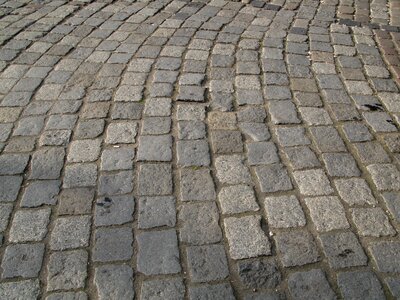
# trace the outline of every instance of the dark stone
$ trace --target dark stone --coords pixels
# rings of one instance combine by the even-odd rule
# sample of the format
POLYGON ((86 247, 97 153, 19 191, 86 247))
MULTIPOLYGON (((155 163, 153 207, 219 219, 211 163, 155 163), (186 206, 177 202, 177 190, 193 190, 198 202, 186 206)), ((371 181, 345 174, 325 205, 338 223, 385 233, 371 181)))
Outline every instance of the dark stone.
POLYGON ((255 289, 260 288, 274 288, 280 283, 281 279, 281 275, 279 271, 275 262, 267 260, 257 260, 255 261, 243 261, 238 263, 238 268, 239 276, 242 282, 247 288, 251 288, 255 289))

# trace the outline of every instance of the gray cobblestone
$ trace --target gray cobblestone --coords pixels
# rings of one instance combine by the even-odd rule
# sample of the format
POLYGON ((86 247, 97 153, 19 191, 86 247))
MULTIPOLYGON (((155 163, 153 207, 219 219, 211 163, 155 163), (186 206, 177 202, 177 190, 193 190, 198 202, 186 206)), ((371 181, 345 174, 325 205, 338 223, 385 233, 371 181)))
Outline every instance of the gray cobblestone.
POLYGON ((95 230, 94 237, 94 243, 92 259, 93 261, 106 262, 123 260, 127 260, 131 259, 133 252, 132 243, 133 245, 133 238, 132 229, 128 227, 121 227, 119 228, 99 228, 95 230))
POLYGON ((136 237, 138 244, 138 250, 137 267, 138 271, 147 275, 166 274, 173 274, 181 271, 181 267, 179 261, 179 255, 176 232, 173 230, 164 230, 166 231, 150 232, 143 232, 136 237))
POLYGON ((9 240, 13 242, 40 241, 43 240, 47 233, 47 226, 49 222, 51 211, 48 207, 40 210, 20 210, 15 213, 13 221, 11 227, 9 235, 10 235, 9 240))
POLYGON ((191 245, 198 245, 209 244, 219 242, 222 238, 222 233, 218 225, 219 217, 217 207, 213 202, 201 204, 200 203, 190 204, 185 204, 180 207, 178 218, 181 224, 181 229, 179 235, 181 241, 191 245))
POLYGON ((329 231, 331 230, 348 228, 349 224, 345 216, 345 212, 343 207, 338 198, 338 197, 333 196, 328 197, 324 197, 310 198, 306 198, 305 201, 310 211, 310 215, 317 230, 321 232, 329 231))
POLYGON ((141 288, 141 299, 153 299, 157 300, 168 299, 184 300, 185 288, 181 278, 174 278, 173 279, 157 280, 148 280, 143 282, 141 288))
MULTIPOLYGON (((165 197, 144 197, 139 199, 139 207, 138 224, 139 228, 152 228, 162 226, 167 226, 171 227, 175 226, 176 220, 176 214, 175 201, 174 197, 168 196, 169 197, 163 196, 165 197)), ((133 205, 132 210, 133 212, 133 205)))
POLYGON ((192 246, 187 248, 187 256, 189 268, 189 276, 193 282, 204 282, 224 279, 229 275, 227 261, 223 245, 218 245, 198 246, 192 246))
POLYGON ((267 255, 271 254, 270 243, 261 228, 261 216, 247 216, 245 217, 235 218, 233 217, 224 219, 225 233, 228 239, 229 249, 231 258, 235 259, 239 259, 255 257, 261 255, 267 255))
POLYGON ((90 227, 90 216, 74 216, 70 217, 58 218, 55 223, 54 228, 51 235, 50 245, 51 249, 56 250, 62 250, 88 246, 89 245, 90 227))
POLYGON ((130 299, 134 298, 135 292, 134 294, 132 279, 133 281, 133 271, 129 266, 125 265, 104 265, 95 269, 94 281, 97 288, 99 299, 121 298, 130 299))
POLYGON ((369 271, 370 272, 352 272, 340 273, 338 276, 338 284, 341 290, 342 294, 344 298, 355 298, 360 297, 364 298, 385 299, 385 297, 381 285, 378 280, 375 274, 369 271))
POLYGON ((335 293, 330 286, 323 271, 320 269, 314 269, 309 271, 293 273, 293 274, 289 276, 288 281, 289 291, 293 298, 302 299, 302 298, 313 299, 318 299, 322 298, 327 299, 336 299, 335 293))
POLYGON ((88 253, 84 250, 73 250, 75 251, 60 252, 56 252, 51 255, 48 265, 47 272, 48 270, 47 279, 48 283, 47 288, 48 291, 72 289, 82 288, 85 287, 85 282, 87 274, 88 253))
POLYGON ((326 257, 327 256, 329 264, 332 268, 336 269, 349 267, 367 265, 367 258, 356 236, 351 232, 341 232, 343 233, 324 234, 320 235, 319 239, 321 240, 326 257))
POLYGON ((274 228, 279 228, 300 227, 305 225, 306 223, 305 217, 299 202, 295 196, 282 196, 278 197, 267 197, 264 202, 265 208, 266 213, 269 225, 274 228))
POLYGON ((120 225, 133 220, 134 205, 134 201, 133 197, 129 196, 118 196, 114 197, 106 197, 96 200, 95 211, 94 224, 97 226, 120 225))
POLYGON ((59 192, 60 186, 60 181, 56 180, 48 180, 44 181, 35 181, 29 184, 26 188, 23 194, 21 202, 21 207, 37 207, 43 205, 43 204, 52 205, 56 204, 57 199, 56 198, 59 192))
POLYGON ((138 130, 136 122, 120 122, 118 123, 112 123, 108 126, 107 131, 107 136, 105 140, 105 142, 110 144, 127 143, 135 143, 135 138, 137 134, 137 130, 138 130))
POLYGON ((44 244, 14 244, 16 245, 11 245, 6 248, 3 259, 1 264, 2 270, 2 278, 6 278, 21 277, 26 278, 33 277, 37 277, 41 267, 44 254, 44 244))
POLYGON ((273 192, 291 190, 293 187, 290 178, 286 169, 280 164, 270 164, 272 165, 261 166, 255 168, 255 172, 261 188, 261 192, 273 192))
POLYGON ((0 297, 6 299, 16 299, 20 298, 33 299, 39 297, 40 291, 39 280, 22 280, 24 281, 12 282, 6 282, 0 284, 0 297))
POLYGON ((256 201, 253 189, 246 185, 237 185, 235 186, 223 187, 220 191, 218 195, 218 199, 220 203, 221 209, 223 214, 228 214, 239 213, 249 211, 256 211, 260 209, 256 201))
POLYGON ((16 200, 20 189, 21 185, 23 179, 22 176, 0 176, 0 194, 2 195, 0 198, 0 202, 12 202, 16 200))
POLYGON ((287 232, 278 233, 274 238, 277 245, 277 249, 281 255, 281 259, 282 263, 285 267, 296 266, 300 266, 316 262, 320 260, 320 255, 317 247, 313 237, 309 232, 304 230, 299 231, 287 232))

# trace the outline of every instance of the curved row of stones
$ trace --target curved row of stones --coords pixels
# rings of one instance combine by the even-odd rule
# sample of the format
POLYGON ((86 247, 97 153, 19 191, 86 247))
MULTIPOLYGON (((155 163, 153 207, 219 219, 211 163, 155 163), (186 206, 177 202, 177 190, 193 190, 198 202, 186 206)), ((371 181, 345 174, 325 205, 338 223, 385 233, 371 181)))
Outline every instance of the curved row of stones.
POLYGON ((389 9, 379 1, 257 1, 247 5, 219 0, 190 2, 165 0, 149 2, 113 1, 72 1, 3 1, 1 23, 0 126, 0 250, 1 265, 0 298, 93 299, 293 299, 375 298, 400 297, 400 243, 398 236, 400 217, 400 157, 398 69, 399 34, 396 22, 396 2, 389 1, 389 9))

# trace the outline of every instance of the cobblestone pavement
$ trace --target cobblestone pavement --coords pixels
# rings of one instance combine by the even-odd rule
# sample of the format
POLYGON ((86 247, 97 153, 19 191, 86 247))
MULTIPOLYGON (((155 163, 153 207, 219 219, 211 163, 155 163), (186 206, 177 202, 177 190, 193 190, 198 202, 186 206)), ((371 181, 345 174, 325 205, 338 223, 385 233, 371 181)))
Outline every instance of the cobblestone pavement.
POLYGON ((199 299, 383 299, 400 298, 400 93, 400 1, 369 0, 274 0, 270 2, 255 0, 248 4, 220 0, 94 1, 87 0, 55 1, 0 0, 0 299, 199 299))

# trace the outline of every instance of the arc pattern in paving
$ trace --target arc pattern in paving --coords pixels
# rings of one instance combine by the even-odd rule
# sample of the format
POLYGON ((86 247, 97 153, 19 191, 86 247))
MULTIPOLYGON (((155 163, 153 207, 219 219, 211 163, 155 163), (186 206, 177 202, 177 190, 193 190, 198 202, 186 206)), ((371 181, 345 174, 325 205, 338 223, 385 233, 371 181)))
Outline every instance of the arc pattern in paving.
POLYGON ((249 4, 219 0, 207 1, 14 1, 0 1, 0 299, 19 299, 248 299, 381 298, 400 297, 400 265, 398 232, 400 219, 399 50, 398 1, 253 1, 249 4))

